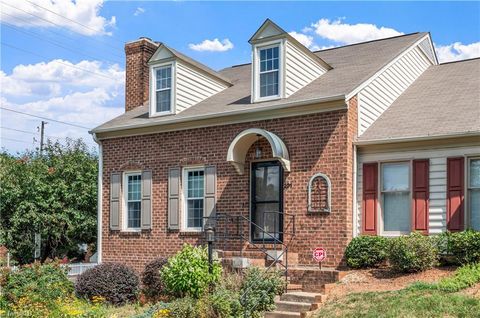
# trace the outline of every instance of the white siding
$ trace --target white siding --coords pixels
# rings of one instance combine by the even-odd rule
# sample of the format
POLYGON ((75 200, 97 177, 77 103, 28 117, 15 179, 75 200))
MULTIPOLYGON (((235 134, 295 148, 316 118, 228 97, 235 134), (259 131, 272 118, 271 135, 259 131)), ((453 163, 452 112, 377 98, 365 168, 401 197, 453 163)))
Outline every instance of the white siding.
POLYGON ((420 47, 432 62, 433 63, 435 63, 436 59, 435 58, 435 54, 433 51, 430 40, 428 37, 427 39, 423 40, 419 45, 420 47))
POLYGON ((446 230, 446 165, 448 157, 465 156, 474 156, 480 154, 480 146, 470 147, 448 148, 429 150, 424 150, 370 154, 359 154, 357 162, 357 198, 356 217, 357 221, 356 226, 356 233, 361 233, 362 203, 362 179, 363 173, 362 169, 363 163, 372 162, 390 161, 394 160, 403 161, 407 161, 417 159, 429 159, 430 167, 429 172, 429 189, 430 193, 429 210, 429 234, 437 234, 446 230))
POLYGON ((404 55, 386 69, 370 83, 359 92, 359 136, 363 133, 408 87, 432 64, 422 50, 417 46, 411 50, 407 51, 404 55))
POLYGON ((175 91, 176 97, 176 113, 180 112, 196 104, 221 91, 227 87, 226 85, 216 80, 180 61, 177 61, 176 66, 176 87, 175 91))
POLYGON ((286 41, 285 46, 285 97, 289 97, 297 91, 304 87, 326 72, 327 70, 312 58, 296 46, 288 41, 286 41))

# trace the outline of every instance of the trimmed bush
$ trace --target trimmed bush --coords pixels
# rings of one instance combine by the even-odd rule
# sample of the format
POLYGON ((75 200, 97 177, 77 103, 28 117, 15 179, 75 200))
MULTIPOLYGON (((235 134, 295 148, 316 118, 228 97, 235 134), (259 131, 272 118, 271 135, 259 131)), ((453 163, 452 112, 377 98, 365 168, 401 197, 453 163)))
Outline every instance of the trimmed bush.
POLYGON ((412 234, 391 239, 389 246, 389 260, 394 269, 401 272, 418 272, 434 267, 438 262, 438 249, 435 240, 428 236, 417 233, 412 233, 412 234))
POLYGON ((276 295, 281 295, 285 290, 286 282, 280 271, 275 270, 266 272, 266 271, 257 267, 251 267, 246 270, 244 279, 240 293, 240 302, 243 308, 250 309, 254 309, 249 313, 249 317, 258 318, 263 317, 262 312, 272 310, 275 308, 274 299, 276 295))
POLYGON ((200 246, 194 247, 185 243, 181 251, 169 259, 167 264, 161 269, 161 276, 166 290, 170 295, 183 297, 187 295, 198 299, 210 286, 215 284, 219 281, 222 271, 222 267, 218 261, 214 261, 212 267, 212 273, 209 272, 208 254, 206 248, 200 246))
POLYGON ((82 274, 78 276, 75 286, 76 294, 81 297, 92 300, 94 296, 101 296, 109 303, 115 305, 121 305, 130 302, 135 301, 139 290, 139 280, 134 270, 124 264, 112 263, 104 263, 86 271, 82 274))
POLYGON ((452 255, 454 261, 458 264, 463 264, 480 263, 480 231, 467 230, 467 231, 448 233, 446 234, 447 238, 447 253, 452 255))
POLYGON ((376 267, 386 260, 388 256, 388 239, 380 236, 360 236, 353 239, 346 248, 345 254, 347 265, 352 268, 358 269, 359 268, 365 268, 376 267))
POLYGON ((169 261, 165 258, 157 258, 146 265, 144 270, 142 274, 143 292, 144 292, 146 296, 152 299, 156 299, 164 293, 164 286, 162 282, 160 271, 163 267, 169 261))

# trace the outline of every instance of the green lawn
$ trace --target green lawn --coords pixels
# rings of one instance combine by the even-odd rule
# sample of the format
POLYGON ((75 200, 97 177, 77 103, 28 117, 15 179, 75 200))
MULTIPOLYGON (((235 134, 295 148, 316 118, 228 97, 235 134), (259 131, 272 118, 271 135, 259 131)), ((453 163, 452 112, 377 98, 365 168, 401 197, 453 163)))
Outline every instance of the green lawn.
POLYGON ((315 318, 328 317, 346 317, 364 318, 397 317, 420 317, 424 318, 431 317, 480 317, 480 300, 472 297, 456 293, 450 293, 434 290, 424 290, 404 289, 399 291, 356 293, 352 294, 340 299, 326 304, 322 306, 315 318))

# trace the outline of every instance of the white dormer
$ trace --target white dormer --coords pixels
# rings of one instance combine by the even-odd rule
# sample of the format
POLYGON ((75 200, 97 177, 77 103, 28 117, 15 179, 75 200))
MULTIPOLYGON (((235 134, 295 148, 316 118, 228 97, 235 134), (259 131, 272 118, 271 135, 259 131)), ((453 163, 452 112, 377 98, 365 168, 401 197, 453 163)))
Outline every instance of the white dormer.
POLYGON ((174 114, 178 113, 214 95, 232 85, 229 80, 202 64, 170 48, 161 43, 156 51, 148 62, 150 71, 149 96, 149 112, 150 116, 158 116, 174 114))
POLYGON ((332 68, 330 66, 269 19, 267 19, 252 37, 249 41, 252 45, 252 92, 251 96, 252 102, 259 102, 283 98, 287 98, 319 77, 332 68))

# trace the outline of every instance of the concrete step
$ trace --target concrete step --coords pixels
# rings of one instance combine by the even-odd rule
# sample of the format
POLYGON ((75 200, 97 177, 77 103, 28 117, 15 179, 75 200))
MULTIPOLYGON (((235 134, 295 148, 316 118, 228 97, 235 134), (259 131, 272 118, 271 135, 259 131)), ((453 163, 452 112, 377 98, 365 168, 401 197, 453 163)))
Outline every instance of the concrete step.
POLYGON ((320 303, 324 302, 326 299, 326 295, 315 293, 299 291, 297 292, 290 292, 283 294, 280 298, 280 300, 285 301, 293 301, 307 303, 313 304, 320 303))
POLYGON ((302 291, 302 287, 304 287, 300 284, 293 284, 289 283, 287 286, 287 290, 290 291, 302 291))
POLYGON ((275 311, 271 312, 266 312, 264 315, 265 318, 301 318, 302 316, 302 314, 298 312, 294 312, 278 311, 275 311))
POLYGON ((293 312, 302 313, 307 312, 311 310, 312 305, 311 303, 307 303, 294 301, 284 301, 280 300, 275 302, 276 308, 276 310, 286 312, 293 312))

